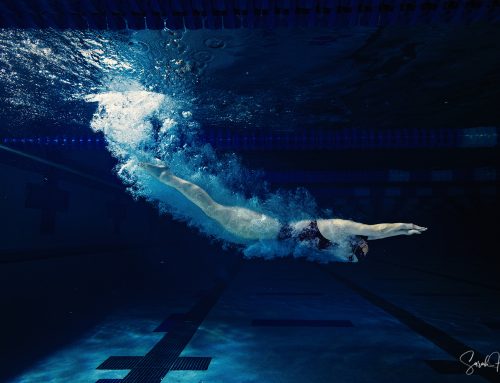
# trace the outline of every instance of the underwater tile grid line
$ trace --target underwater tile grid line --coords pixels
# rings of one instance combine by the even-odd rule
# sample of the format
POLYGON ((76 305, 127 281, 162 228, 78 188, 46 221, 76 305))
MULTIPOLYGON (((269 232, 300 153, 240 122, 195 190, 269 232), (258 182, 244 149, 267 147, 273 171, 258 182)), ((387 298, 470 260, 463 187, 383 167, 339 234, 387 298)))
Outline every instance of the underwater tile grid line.
POLYGON ((1 8, 0 27, 37 28, 109 29, 113 30, 126 29, 216 29, 295 27, 329 27, 361 25, 377 26, 382 25, 411 25, 419 23, 471 23, 483 20, 494 21, 498 20, 498 3, 492 0, 474 1, 463 0, 430 2, 418 1, 387 2, 367 1, 360 2, 353 0, 345 1, 340 5, 335 2, 320 2, 316 0, 307 0, 299 2, 255 2, 247 1, 229 2, 222 0, 207 2, 198 1, 158 2, 135 1, 125 2, 114 0, 103 2, 94 2, 87 0, 76 2, 63 0, 52 2, 37 0, 19 0, 1 8))

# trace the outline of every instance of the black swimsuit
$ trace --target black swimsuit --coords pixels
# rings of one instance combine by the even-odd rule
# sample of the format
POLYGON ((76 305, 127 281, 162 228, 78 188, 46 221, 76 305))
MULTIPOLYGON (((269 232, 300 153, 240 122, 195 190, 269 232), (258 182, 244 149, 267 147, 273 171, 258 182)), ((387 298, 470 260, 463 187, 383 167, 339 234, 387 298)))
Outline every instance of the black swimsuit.
MULTIPOLYGON (((317 243, 317 247, 320 251, 331 247, 335 245, 334 243, 323 236, 320 231, 317 225, 317 221, 314 220, 309 223, 309 225, 300 231, 298 235, 294 236, 292 227, 288 224, 283 225, 278 235, 278 240, 284 240, 296 237, 300 241, 310 241, 318 239, 317 243)), ((359 241, 353 241, 351 245, 353 253, 359 258, 366 257, 360 245, 359 241)), ((359 236, 359 235, 354 238, 367 240, 367 236, 359 236)), ((348 259, 349 261, 353 261, 354 258, 352 254, 348 259)))
MULTIPOLYGON (((334 244, 322 235, 317 225, 317 221, 314 220, 309 223, 309 225, 303 229, 298 233, 297 237, 299 241, 309 241, 313 240, 318 239, 317 246, 319 250, 323 250, 332 246, 334 244)), ((278 237, 279 240, 284 240, 288 239, 293 238, 293 228, 288 224, 284 224, 280 230, 278 237)))

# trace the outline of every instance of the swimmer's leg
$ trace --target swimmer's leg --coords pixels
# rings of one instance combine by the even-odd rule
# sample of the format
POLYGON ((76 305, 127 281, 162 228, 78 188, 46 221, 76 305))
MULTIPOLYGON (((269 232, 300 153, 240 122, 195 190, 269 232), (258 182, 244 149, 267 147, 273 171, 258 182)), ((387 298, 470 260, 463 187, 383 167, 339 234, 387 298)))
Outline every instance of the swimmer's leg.
POLYGON ((209 217, 215 220, 219 223, 228 231, 233 234, 246 239, 268 239, 276 237, 281 227, 280 223, 275 219, 260 213, 242 207, 234 206, 225 206, 214 201, 206 191, 197 185, 174 175, 167 167, 148 164, 141 164, 142 167, 164 184, 174 188, 196 205, 209 217))
POLYGON ((158 166, 150 164, 140 164, 146 171, 163 183, 176 189, 192 202, 202 209, 205 214, 212 216, 214 211, 219 205, 209 196, 207 192, 198 186, 190 182, 176 176, 165 166, 158 166))
POLYGON ((341 233, 352 235, 366 236, 370 240, 386 238, 401 235, 407 235, 420 234, 428 229, 411 223, 383 223, 370 225, 342 219, 325 219, 317 221, 320 232, 327 238, 331 240, 341 233))

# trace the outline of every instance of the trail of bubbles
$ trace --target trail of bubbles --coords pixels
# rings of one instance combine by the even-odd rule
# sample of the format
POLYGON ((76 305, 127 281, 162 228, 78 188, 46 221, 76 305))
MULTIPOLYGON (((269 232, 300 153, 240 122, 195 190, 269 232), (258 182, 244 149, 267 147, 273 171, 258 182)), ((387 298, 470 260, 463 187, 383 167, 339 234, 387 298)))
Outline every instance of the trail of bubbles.
POLYGON ((118 161, 116 172, 134 198, 143 198, 158 206, 159 211, 198 228, 201 232, 224 245, 233 244, 241 245, 246 256, 272 258, 292 255, 322 262, 348 259, 347 238, 339 233, 338 246, 330 253, 314 251, 313 244, 270 240, 250 243, 229 233, 176 191, 160 183, 148 175, 138 166, 138 162, 153 162, 157 158, 167 163, 175 174, 202 187, 219 203, 231 206, 240 206, 272 216, 284 223, 296 220, 318 217, 318 209, 312 196, 304 189, 299 188, 293 191, 271 191, 259 172, 244 168, 237 155, 217 153, 210 145, 201 141, 199 133, 202 128, 192 111, 191 101, 198 95, 192 90, 200 75, 200 65, 195 65, 192 57, 201 58, 183 40, 183 34, 169 31, 113 32, 79 31, 34 31, 0 30, 0 102, 15 115, 15 127, 23 126, 21 118, 28 119, 39 117, 55 119, 67 128, 67 124, 78 125, 88 115, 81 111, 96 106, 90 125, 95 132, 102 132, 107 142, 107 148, 118 161), (23 113, 27 108, 32 113, 23 113))
POLYGON ((155 179, 138 166, 138 162, 154 162, 157 158, 167 163, 173 173, 202 187, 218 202, 230 206, 240 206, 272 216, 284 223, 295 220, 316 217, 317 207, 311 195, 303 189, 298 189, 294 192, 270 192, 259 174, 245 169, 234 154, 224 156, 218 155, 210 145, 201 143, 198 136, 200 125, 191 119, 190 112, 179 108, 177 100, 167 95, 141 90, 129 90, 88 95, 86 100, 99 103, 90 126, 95 130, 103 132, 108 142, 108 149, 119 161, 116 174, 129 186, 129 190, 135 198, 143 198, 157 205, 160 210, 199 229, 202 233, 227 245, 231 243, 242 245, 245 256, 271 258, 288 256, 303 257, 319 262, 346 261, 350 250, 348 238, 339 234, 339 242, 333 250, 328 252, 314 250, 314 243, 300 243, 293 241, 264 240, 251 242, 235 236, 207 216, 197 207, 175 190, 166 186, 155 179))

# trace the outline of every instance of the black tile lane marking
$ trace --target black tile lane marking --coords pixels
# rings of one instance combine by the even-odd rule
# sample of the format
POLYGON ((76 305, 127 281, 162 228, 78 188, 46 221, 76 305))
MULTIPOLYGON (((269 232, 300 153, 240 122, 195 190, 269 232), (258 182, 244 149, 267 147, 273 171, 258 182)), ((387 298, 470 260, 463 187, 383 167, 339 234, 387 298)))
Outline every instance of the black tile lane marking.
POLYGON ((208 357, 179 357, 170 370, 192 370, 190 371, 199 370, 207 370, 212 358, 208 357))
POLYGON ((97 367, 97 369, 102 370, 131 370, 142 360, 143 356, 110 356, 107 360, 97 367))
MULTIPOLYGON (((318 265, 319 268, 331 276, 337 281, 346 286, 372 304, 378 307, 395 318, 415 332, 431 342, 453 357, 455 361, 459 361, 460 356, 465 352, 470 350, 474 351, 474 360, 484 361, 485 356, 472 348, 452 337, 440 329, 428 323, 402 308, 392 303, 370 291, 360 286, 353 281, 341 275, 330 268, 318 265)), ((474 374, 482 377, 491 382, 498 382, 500 379, 500 375, 492 368, 475 369, 474 374)), ((465 374, 466 369, 465 364, 462 371, 465 374)))
MULTIPOLYGON (((113 356, 108 358, 105 362, 100 365, 97 369, 102 370, 132 370, 140 363, 143 358, 142 356, 113 356)), ((170 369, 171 370, 207 370, 211 361, 211 357, 178 357, 170 369)))
POLYGON ((317 320, 295 319, 254 319, 251 324, 254 326, 279 327, 353 327, 352 321, 346 320, 317 320))
MULTIPOLYGON (((203 295, 199 301, 185 314, 174 314, 169 318, 172 318, 168 331, 158 343, 144 356, 111 357, 101 364, 97 369, 130 369, 129 373, 122 379, 100 379, 96 383, 160 383, 168 371, 184 369, 195 370, 207 370, 211 360, 211 357, 183 357, 179 356, 189 342, 208 313, 216 303, 227 286, 228 281, 218 280, 210 291, 203 295)), ((229 275, 233 276, 236 272, 240 263, 239 262, 229 275)))
POLYGON ((186 317, 187 313, 175 313, 173 314, 172 314, 159 325, 154 331, 155 332, 167 332, 171 330, 174 326, 184 321, 186 317))

